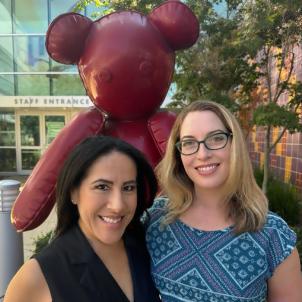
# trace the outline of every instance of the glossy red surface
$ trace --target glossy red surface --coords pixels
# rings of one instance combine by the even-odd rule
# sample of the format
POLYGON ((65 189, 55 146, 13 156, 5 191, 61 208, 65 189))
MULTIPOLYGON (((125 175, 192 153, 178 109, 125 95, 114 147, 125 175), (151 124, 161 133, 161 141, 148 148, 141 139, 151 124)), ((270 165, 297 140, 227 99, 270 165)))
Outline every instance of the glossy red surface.
POLYGON ((186 48, 194 44, 198 37, 199 31, 199 24, 195 16, 186 5, 178 1, 173 0, 165 2, 154 10, 147 16, 134 12, 125 11, 111 14, 93 22, 86 17, 73 13, 64 14, 56 18, 49 27, 46 40, 46 47, 50 57, 61 63, 68 64, 77 64, 81 78, 88 94, 95 105, 100 110, 96 109, 81 113, 62 130, 38 162, 15 203, 12 212, 12 222, 19 231, 31 230, 41 224, 49 214, 54 204, 54 195, 56 179, 65 159, 72 148, 83 139, 91 135, 99 134, 115 136, 125 140, 144 152, 147 158, 154 168, 163 155, 168 137, 176 115, 170 112, 159 112, 158 110, 164 99, 171 83, 175 61, 175 50, 186 48))

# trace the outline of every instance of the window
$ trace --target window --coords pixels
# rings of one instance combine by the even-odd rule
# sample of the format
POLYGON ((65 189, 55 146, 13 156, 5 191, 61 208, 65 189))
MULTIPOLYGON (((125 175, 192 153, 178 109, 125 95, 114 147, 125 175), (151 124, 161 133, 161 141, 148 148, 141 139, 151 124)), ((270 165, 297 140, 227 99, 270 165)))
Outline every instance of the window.
POLYGON ((16 149, 2 148, 0 146, 0 172, 15 172, 16 170, 16 149))
POLYGON ((47 29, 48 25, 47 0, 31 0, 23 1, 19 0, 15 2, 15 33, 45 33, 47 29))
POLYGON ((56 75, 53 79, 53 90, 51 94, 52 95, 57 95, 61 96, 68 95, 86 95, 86 94, 83 83, 82 82, 79 75, 56 75))
POLYGON ((16 172, 16 153, 15 144, 16 146, 15 137, 15 116, 13 112, 0 111, 0 172, 16 172))
MULTIPOLYGON (((74 8, 77 1, 73 0, 63 0, 65 1, 59 0, 52 0, 50 1, 51 5, 50 7, 51 15, 51 21, 56 17, 59 15, 64 13, 73 11, 73 7, 74 8)), ((83 12, 81 12, 79 13, 83 14, 83 12)))
POLYGON ((12 29, 11 10, 11 1, 9 0, 1 0, 0 3, 0 34, 5 34, 12 33, 12 29))
POLYGON ((76 65, 68 65, 59 63, 51 59, 51 71, 58 72, 73 72, 78 73, 78 70, 76 65))
POLYGON ((45 132, 46 144, 49 145, 56 136, 65 125, 65 117, 63 116, 45 116, 45 132))
POLYGON ((39 71, 37 72, 49 71, 49 61, 47 53, 45 47, 45 36, 23 36, 19 37, 14 37, 15 58, 16 66, 16 71, 26 72, 31 71, 39 71))
POLYGON ((12 37, 0 37, 0 72, 9 72, 13 71, 13 58, 12 41, 12 37))
POLYGON ((17 88, 17 95, 29 96, 30 95, 49 95, 50 90, 50 86, 49 79, 48 75, 17 75, 15 76, 17 88))
POLYGON ((6 95, 10 96, 14 95, 14 79, 13 75, 1 75, 0 73, 0 96, 2 95, 6 95))
POLYGON ((21 159, 22 169, 25 170, 32 170, 38 161, 41 155, 41 154, 40 150, 22 149, 21 152, 21 159))
POLYGON ((14 113, 10 112, 1 112, 0 110, 0 146, 5 147, 11 146, 15 146, 15 117, 14 113))
POLYGON ((21 139, 21 145, 24 146, 40 146, 40 135, 39 120, 39 116, 34 116, 28 115, 26 116, 21 116, 20 119, 21 139))

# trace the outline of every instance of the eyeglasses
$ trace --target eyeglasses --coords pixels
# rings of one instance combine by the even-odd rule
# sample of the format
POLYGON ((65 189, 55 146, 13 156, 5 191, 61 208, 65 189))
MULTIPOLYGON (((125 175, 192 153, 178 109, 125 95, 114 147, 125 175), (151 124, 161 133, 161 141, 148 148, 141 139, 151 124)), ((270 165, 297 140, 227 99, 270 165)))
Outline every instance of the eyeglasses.
POLYGON ((184 155, 191 155, 197 152, 198 152, 201 143, 203 143, 205 147, 209 150, 216 150, 221 149, 225 147, 228 141, 229 137, 231 137, 233 133, 231 133, 221 132, 210 135, 203 140, 199 141, 195 139, 184 139, 180 141, 178 141, 175 145, 179 152, 184 155))

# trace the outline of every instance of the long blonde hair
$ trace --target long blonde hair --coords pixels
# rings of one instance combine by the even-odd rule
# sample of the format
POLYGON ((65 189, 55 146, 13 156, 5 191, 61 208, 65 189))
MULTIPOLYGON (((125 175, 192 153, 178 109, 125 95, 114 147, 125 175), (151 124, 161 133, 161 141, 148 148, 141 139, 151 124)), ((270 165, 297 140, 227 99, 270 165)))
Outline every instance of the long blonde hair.
POLYGON ((235 223, 234 231, 238 234, 247 231, 251 232, 259 230, 264 224, 268 210, 268 204, 267 199, 257 184, 254 177, 251 163, 244 136, 240 126, 234 115, 227 109, 223 106, 217 103, 209 101, 197 101, 192 103, 181 111, 176 120, 172 129, 168 142, 166 152, 162 160, 157 167, 156 170, 161 187, 169 199, 167 206, 167 213, 164 220, 164 224, 168 224, 172 222, 188 209, 193 201, 194 187, 193 183, 184 170, 179 152, 175 147, 175 143, 179 140, 181 127, 184 120, 188 113, 196 111, 211 111, 216 114, 230 133, 232 133, 232 138, 230 156, 230 170, 229 175, 224 185, 223 190, 230 209, 230 215, 235 223))

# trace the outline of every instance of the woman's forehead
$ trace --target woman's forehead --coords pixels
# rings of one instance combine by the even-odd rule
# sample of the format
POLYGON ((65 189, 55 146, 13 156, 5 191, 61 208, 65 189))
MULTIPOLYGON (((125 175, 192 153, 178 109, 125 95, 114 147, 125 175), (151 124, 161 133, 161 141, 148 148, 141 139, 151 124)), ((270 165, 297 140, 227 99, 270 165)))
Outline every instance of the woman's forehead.
POLYGON ((180 136, 190 135, 203 134, 205 135, 209 133, 217 130, 221 130, 225 131, 226 129, 223 123, 220 119, 214 112, 207 110, 205 111, 196 111, 188 113, 187 115, 184 119, 182 124, 180 128, 180 136))

